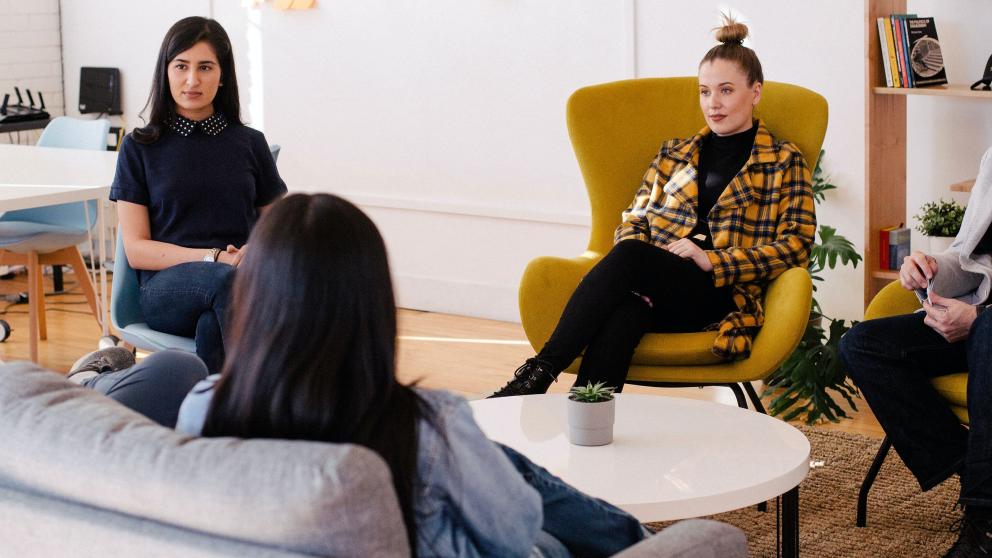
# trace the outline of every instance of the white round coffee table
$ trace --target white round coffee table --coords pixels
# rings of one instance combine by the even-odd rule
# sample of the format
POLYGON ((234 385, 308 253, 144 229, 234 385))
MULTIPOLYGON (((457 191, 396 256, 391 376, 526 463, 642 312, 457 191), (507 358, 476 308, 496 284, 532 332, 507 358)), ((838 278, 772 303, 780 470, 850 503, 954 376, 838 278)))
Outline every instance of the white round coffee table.
POLYGON ((715 403, 683 398, 634 394, 618 394, 613 444, 597 447, 574 446, 568 442, 564 394, 498 398, 470 402, 477 422, 490 439, 512 447, 582 491, 615 504, 643 521, 662 521, 704 516, 742 508, 781 497, 783 555, 798 554, 798 485, 808 474, 810 446, 805 435, 785 422, 757 412, 715 403))

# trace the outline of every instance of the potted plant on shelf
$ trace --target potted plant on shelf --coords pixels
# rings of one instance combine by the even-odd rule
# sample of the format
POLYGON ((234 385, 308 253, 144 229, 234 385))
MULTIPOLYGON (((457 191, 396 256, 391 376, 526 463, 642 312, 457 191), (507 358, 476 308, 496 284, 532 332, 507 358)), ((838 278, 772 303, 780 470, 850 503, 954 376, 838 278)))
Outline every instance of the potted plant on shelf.
MULTIPOLYGON (((767 409, 772 416, 783 415, 785 421, 802 416, 808 425, 824 419, 835 422, 848 416, 830 392, 838 393, 848 402, 852 409, 857 410, 853 398, 859 394, 842 367, 838 353, 840 338, 854 324, 841 319, 835 319, 823 314, 819 303, 814 296, 807 325, 799 345, 780 367, 765 380, 766 392, 776 395, 767 409)), ((851 242, 830 226, 819 225, 818 241, 813 245, 807 270, 813 280, 814 294, 823 278, 819 274, 826 269, 834 269, 838 263, 855 267, 862 258, 851 242)), ((825 151, 821 150, 812 177, 812 186, 815 202, 820 203, 825 200, 825 192, 836 188, 824 174, 821 165, 825 151)))
POLYGON ((567 410, 569 439, 572 444, 584 446, 598 446, 610 444, 613 440, 613 428, 615 416, 615 408, 614 387, 607 387, 603 381, 595 384, 591 382, 584 386, 576 386, 571 388, 567 403, 567 410))
POLYGON ((916 229, 928 238, 929 244, 929 253, 934 254, 945 251, 953 241, 960 229, 964 214, 965 208, 953 201, 946 201, 942 199, 937 202, 931 202, 924 204, 921 208, 921 214, 913 216, 918 222, 916 229))

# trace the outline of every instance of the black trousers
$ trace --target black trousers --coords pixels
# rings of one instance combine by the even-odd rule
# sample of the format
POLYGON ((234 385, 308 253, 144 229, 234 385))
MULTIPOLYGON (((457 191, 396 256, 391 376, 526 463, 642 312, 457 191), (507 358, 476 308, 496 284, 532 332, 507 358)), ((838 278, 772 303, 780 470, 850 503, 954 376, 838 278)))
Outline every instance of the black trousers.
POLYGON ((967 340, 949 343, 923 322, 924 313, 916 313, 866 321, 849 330, 841 340, 840 355, 847 371, 859 388, 896 450, 923 490, 929 490, 957 472, 961 480, 961 504, 992 507, 992 405, 988 405, 992 397, 992 313, 984 312, 972 325, 967 340), (970 428, 965 428, 930 383, 931 377, 964 371, 968 373, 967 397, 970 428))
POLYGON ((602 381, 621 390, 626 377, 634 351, 642 336, 648 332, 694 332, 719 321, 735 308, 730 287, 714 288, 712 273, 701 271, 696 264, 655 246, 639 240, 626 240, 618 243, 582 280, 569 300, 553 333, 538 355, 559 371, 565 369, 584 351, 576 385, 602 381), (650 298, 650 304, 641 297, 650 298))

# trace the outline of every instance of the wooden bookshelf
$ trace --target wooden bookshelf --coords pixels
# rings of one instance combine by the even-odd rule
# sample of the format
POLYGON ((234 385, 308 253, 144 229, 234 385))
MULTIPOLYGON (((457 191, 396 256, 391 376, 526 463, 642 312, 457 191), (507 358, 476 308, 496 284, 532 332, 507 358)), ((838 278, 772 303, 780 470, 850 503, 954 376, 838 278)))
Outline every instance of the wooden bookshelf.
POLYGON ((976 90, 971 90, 969 85, 961 84, 951 84, 947 85, 913 88, 874 87, 872 91, 876 94, 887 95, 911 95, 934 96, 976 98, 992 99, 992 91, 976 90))
MULTIPOLYGON (((957 84, 922 88, 891 88, 885 86, 886 82, 878 35, 877 17, 886 17, 894 13, 907 13, 906 0, 866 0, 865 5, 865 108, 866 112, 865 143, 865 214, 864 303, 866 307, 880 289, 898 277, 897 272, 879 269, 879 232, 882 228, 908 222, 906 214, 906 181, 907 145, 906 108, 907 98, 911 96, 930 96, 992 100, 992 91, 971 91, 968 85, 957 84)), ((948 35, 940 38, 948 41, 948 35)))
POLYGON ((949 187, 950 191, 955 192, 970 192, 976 183, 977 179, 973 179, 971 180, 967 180, 952 184, 949 187))

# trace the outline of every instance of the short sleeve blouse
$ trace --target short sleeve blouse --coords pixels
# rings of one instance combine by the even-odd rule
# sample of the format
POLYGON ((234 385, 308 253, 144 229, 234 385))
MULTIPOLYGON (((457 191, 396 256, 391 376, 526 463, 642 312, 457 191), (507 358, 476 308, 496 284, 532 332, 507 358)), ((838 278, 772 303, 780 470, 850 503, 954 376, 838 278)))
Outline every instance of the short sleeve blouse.
MULTIPOLYGON (((273 202, 288 190, 279 174, 265 137, 261 132, 240 124, 229 124, 219 113, 208 119, 197 123, 177 116, 156 142, 144 145, 127 136, 121 145, 115 177, 110 192, 110 201, 124 201, 148 206, 151 239, 192 248, 223 248, 229 245, 243 246, 258 216, 258 208, 273 202)), ((139 270, 139 280, 143 283, 153 275, 153 271, 139 270)))

